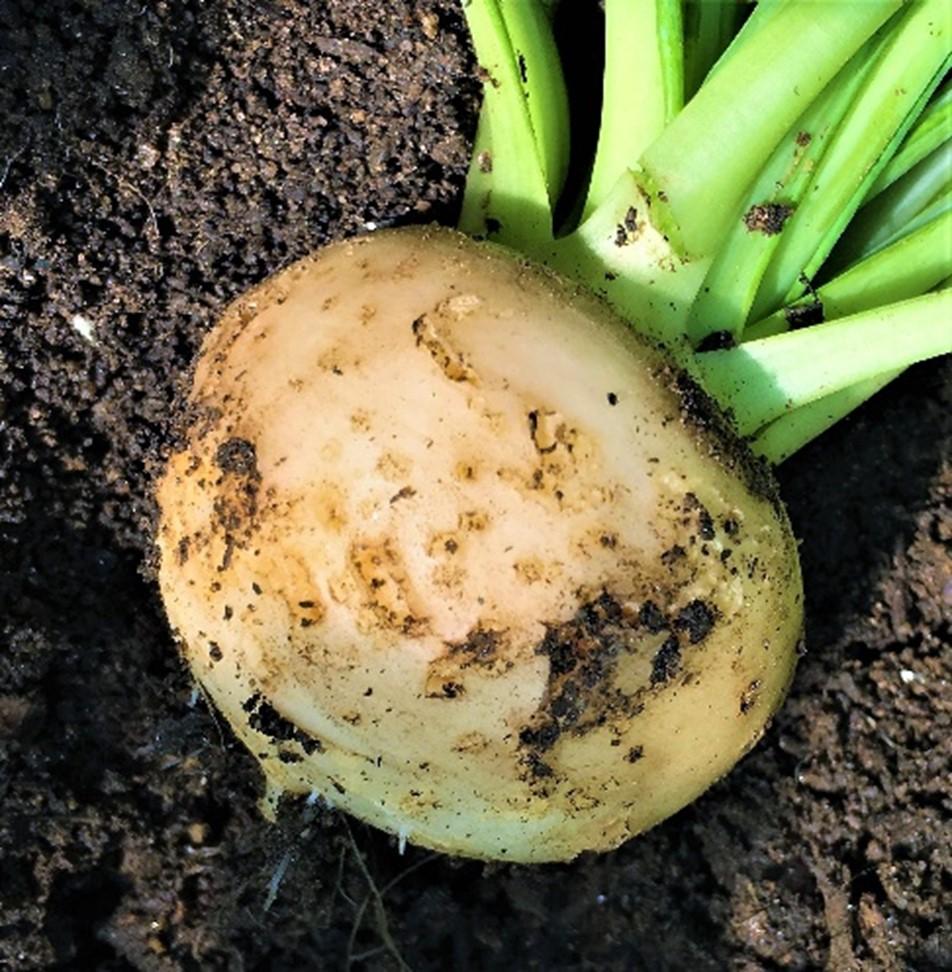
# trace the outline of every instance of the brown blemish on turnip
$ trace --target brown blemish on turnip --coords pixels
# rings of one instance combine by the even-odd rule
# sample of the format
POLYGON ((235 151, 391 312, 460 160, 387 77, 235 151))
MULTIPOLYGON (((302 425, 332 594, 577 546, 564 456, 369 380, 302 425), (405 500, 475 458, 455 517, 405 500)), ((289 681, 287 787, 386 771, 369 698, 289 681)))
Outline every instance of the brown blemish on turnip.
POLYGON ((548 683, 543 700, 530 723, 520 728, 519 739, 521 757, 531 776, 537 777, 542 754, 552 749, 563 733, 580 735, 606 725, 629 720, 641 710, 642 704, 636 696, 620 690, 614 683, 620 655, 630 650, 631 636, 639 626, 638 616, 609 593, 605 592, 581 606, 571 620, 564 623, 547 625, 545 635, 535 648, 535 653, 549 659, 548 683))
POLYGON ((257 691, 245 701, 242 708, 248 715, 248 723, 251 728, 267 736, 276 742, 293 742, 298 744, 307 755, 323 752, 325 747, 320 739, 306 732, 279 713, 275 707, 257 691))
POLYGON ((466 317, 474 311, 481 301, 475 295, 462 295, 442 301, 431 311, 416 318, 410 326, 417 345, 428 351, 436 364, 447 378, 454 382, 465 382, 475 385, 479 384, 478 377, 463 353, 452 345, 448 326, 466 317))
POLYGON ((507 632, 476 625, 462 641, 446 643, 446 653, 432 660, 427 667, 424 690, 427 698, 459 698, 465 693, 466 673, 471 670, 476 670, 480 676, 498 676, 511 669, 514 651, 507 632), (446 685, 452 686, 452 692, 446 692, 446 685))
POLYGON ((530 434, 534 446, 539 453, 544 454, 553 452, 559 443, 560 430, 564 430, 564 424, 560 415, 554 412, 537 409, 528 412, 528 422, 530 434))
POLYGON ((411 473, 412 463, 407 457, 392 451, 387 451, 377 460, 376 469, 386 479, 392 481, 404 479, 411 473))
POLYGON ((361 409, 357 409, 350 416, 350 424, 352 429, 357 432, 367 433, 371 427, 372 416, 367 410, 361 409))
POLYGON ((359 542, 351 546, 350 561, 354 572, 362 587, 364 604, 373 613, 379 627, 395 630, 405 634, 410 633, 422 634, 428 624, 424 613, 417 603, 417 599, 399 553, 392 541, 387 539, 377 542, 359 542))
POLYGON ((652 661, 651 682, 653 686, 662 685, 677 673, 681 665, 681 648, 679 638, 675 635, 670 635, 655 654, 652 661))
POLYGON ((261 479, 257 466, 256 452, 253 443, 244 438, 232 437, 221 443, 215 451, 214 462, 221 474, 215 481, 216 494, 213 503, 212 532, 222 535, 224 548, 218 570, 226 570, 230 565, 234 548, 245 546, 255 528, 261 479))
POLYGON ((348 524, 346 496, 337 484, 329 483, 323 485, 317 492, 314 503, 315 520, 335 533, 340 533, 348 524))
POLYGON ((513 569, 517 579, 523 583, 531 585, 539 582, 545 579, 546 575, 546 568, 543 562, 537 556, 516 561, 513 565, 513 569))
POLYGON ((434 533, 430 538, 426 548, 427 555, 435 559, 443 559, 446 555, 453 556, 459 551, 462 545, 462 539, 458 533, 454 531, 434 533))
POLYGON ((469 510, 460 514, 458 518, 458 530, 465 533, 480 532, 486 529, 490 522, 490 518, 488 514, 482 511, 476 510, 469 510))
POLYGON ((746 715, 756 704, 758 700, 761 686, 761 680, 755 679, 750 682, 741 694, 739 705, 739 711, 741 715, 746 715))
POLYGON ((480 732, 472 731, 459 737, 453 745, 453 750, 460 753, 475 753, 485 749, 489 746, 490 740, 480 732))
POLYGON ((474 460, 460 460, 454 468, 454 478, 460 481, 467 482, 474 482, 478 479, 480 466, 478 462, 474 460))

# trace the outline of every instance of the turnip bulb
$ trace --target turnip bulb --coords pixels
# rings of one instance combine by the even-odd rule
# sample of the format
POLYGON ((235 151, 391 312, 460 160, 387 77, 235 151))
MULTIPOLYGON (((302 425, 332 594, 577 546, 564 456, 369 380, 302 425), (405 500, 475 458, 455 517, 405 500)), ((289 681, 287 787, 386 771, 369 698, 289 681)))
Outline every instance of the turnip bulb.
POLYGON ((936 91, 950 66, 948 0, 818 4, 809 0, 747 5, 605 0, 605 67, 600 132, 586 187, 571 186, 568 100, 546 0, 469 0, 463 4, 485 90, 457 232, 443 228, 388 230, 321 249, 237 300, 210 332, 198 358, 183 441, 158 484, 160 585, 166 609, 195 677, 264 769, 272 810, 281 794, 313 794, 407 841, 474 858, 548 862, 613 847, 683 807, 731 767, 759 738, 791 682, 804 615, 796 545, 770 471, 913 363, 951 350, 952 212, 948 204, 949 88, 936 91))
POLYGON ((218 709, 260 761, 274 793, 319 793, 356 816, 418 844, 465 856, 526 861, 562 860, 616 845, 683 806, 716 780, 759 738, 789 684, 803 621, 796 546, 769 473, 734 436, 712 401, 668 358, 580 288, 500 247, 433 228, 384 232, 328 247, 238 300, 210 333, 196 367, 187 442, 172 458, 159 489, 162 596, 189 663, 218 709))

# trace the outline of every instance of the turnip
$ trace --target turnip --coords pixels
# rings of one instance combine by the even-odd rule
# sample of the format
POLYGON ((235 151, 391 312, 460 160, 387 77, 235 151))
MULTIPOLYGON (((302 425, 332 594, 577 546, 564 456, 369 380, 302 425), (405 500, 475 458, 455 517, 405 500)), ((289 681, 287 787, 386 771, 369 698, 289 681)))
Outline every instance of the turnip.
POLYGON ((459 232, 437 228, 389 230, 327 247, 239 298, 209 334, 195 371, 187 436, 159 484, 162 598, 196 678, 264 768, 272 806, 282 793, 312 793, 408 841, 470 857, 544 862, 611 848, 686 805, 759 739, 791 680, 804 617, 796 544, 769 470, 912 362, 950 350, 948 174, 931 157, 948 148, 944 94, 922 113, 948 64, 949 12, 945 4, 762 2, 708 71, 737 24, 736 9, 699 16, 676 3, 609 1, 602 131, 587 191, 564 226, 553 223, 568 167, 567 102, 545 3, 472 0, 465 9, 487 85, 459 232), (824 263, 844 271, 812 284, 824 263))

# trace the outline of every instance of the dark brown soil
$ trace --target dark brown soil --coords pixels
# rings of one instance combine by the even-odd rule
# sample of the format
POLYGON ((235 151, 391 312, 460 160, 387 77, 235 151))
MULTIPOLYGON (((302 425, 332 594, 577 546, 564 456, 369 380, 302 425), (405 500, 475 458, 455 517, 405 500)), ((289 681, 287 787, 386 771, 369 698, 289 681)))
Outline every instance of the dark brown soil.
POLYGON ((788 703, 762 745, 695 806, 613 854, 535 869, 457 862, 410 848, 402 857, 390 839, 320 807, 290 806, 276 827, 259 817, 256 767, 200 700, 171 643, 148 572, 151 476, 169 442, 172 407, 201 336, 230 298, 311 248, 370 226, 455 217, 479 88, 454 0, 0 0, 0 948, 0 968, 15 970, 541 969, 562 970, 949 969, 952 838, 950 834, 950 569, 949 366, 921 366, 783 470, 783 487, 800 537, 809 599, 809 645, 788 703))

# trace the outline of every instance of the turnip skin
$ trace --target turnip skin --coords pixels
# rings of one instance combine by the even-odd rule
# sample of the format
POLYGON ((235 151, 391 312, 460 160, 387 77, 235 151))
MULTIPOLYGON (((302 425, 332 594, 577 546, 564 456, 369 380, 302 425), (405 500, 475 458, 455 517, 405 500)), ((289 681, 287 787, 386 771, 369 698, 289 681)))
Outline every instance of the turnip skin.
POLYGON ((593 297, 510 252, 442 228, 386 231, 332 246, 280 273, 234 304, 210 333, 196 368, 187 438, 160 481, 159 576, 165 606, 194 674, 262 766, 274 791, 319 794, 360 818, 418 844, 464 856, 532 862, 570 859, 582 851, 609 849, 683 807, 731 767, 759 738, 791 680, 802 623, 802 595, 795 541, 768 477, 724 430, 724 421, 662 352, 642 341, 593 297))

